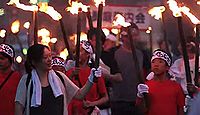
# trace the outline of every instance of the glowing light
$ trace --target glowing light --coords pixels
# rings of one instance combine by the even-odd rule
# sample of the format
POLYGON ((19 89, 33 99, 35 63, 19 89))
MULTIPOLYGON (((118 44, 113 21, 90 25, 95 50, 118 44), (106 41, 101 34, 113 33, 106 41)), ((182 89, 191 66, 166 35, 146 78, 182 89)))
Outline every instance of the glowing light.
POLYGON ((112 31, 111 32, 117 35, 119 33, 119 29, 114 28, 110 30, 112 31))
POLYGON ((105 35, 106 36, 110 34, 110 31, 106 28, 104 28, 102 29, 105 35))
POLYGON ((39 7, 41 8, 38 10, 47 14, 51 17, 53 18, 51 19, 57 20, 57 21, 61 19, 62 17, 60 13, 55 10, 52 6, 42 6, 46 8, 39 7))
POLYGON ((168 0, 167 2, 169 6, 169 9, 173 12, 173 16, 177 17, 181 17, 182 16, 181 11, 178 5, 177 6, 177 2, 174 0, 168 0))
POLYGON ((104 7, 105 5, 105 0, 94 0, 96 8, 97 6, 98 8, 99 4, 103 4, 104 7))
POLYGON ((165 11, 165 7, 164 6, 160 6, 158 7, 154 7, 148 11, 149 14, 157 20, 161 19, 162 17, 162 13, 165 11))
POLYGON ((27 48, 23 48, 22 52, 23 52, 24 55, 27 55, 27 51, 28 49, 27 48))
POLYGON ((3 15, 5 14, 3 13, 5 13, 3 8, 0 8, 0 16, 3 15))
POLYGON ((15 20, 12 24, 11 29, 12 33, 18 33, 19 32, 20 24, 19 20, 15 20))
POLYGON ((181 11, 190 19, 193 24, 199 24, 200 23, 199 19, 196 19, 198 18, 191 13, 189 8, 185 6, 181 7, 180 6, 181 11))
POLYGON ((64 50, 60 52, 60 57, 64 59, 65 60, 66 60, 68 55, 69 55, 68 52, 69 51, 65 48, 64 50))
POLYGON ((0 37, 3 38, 6 36, 6 30, 2 29, 1 31, 0 29, 0 37))
POLYGON ((112 21, 114 27, 115 26, 121 26, 126 27, 132 25, 130 23, 126 22, 124 17, 120 14, 117 14, 114 18, 113 23, 112 21))
POLYGON ((51 38, 50 42, 52 43, 56 43, 57 42, 57 38, 51 38))
POLYGON ((23 28, 29 29, 30 25, 30 22, 25 22, 23 26, 25 27, 23 28))
POLYGON ((147 34, 150 34, 152 30, 152 27, 148 27, 148 29, 146 31, 147 34))
POLYGON ((16 58, 16 62, 19 63, 23 62, 22 61, 22 57, 21 56, 17 56, 16 58))
POLYGON ((75 1, 77 2, 72 1, 71 6, 72 7, 68 7, 67 6, 66 11, 68 11, 73 14, 78 14, 79 9, 81 8, 83 12, 87 12, 89 7, 89 6, 84 5, 80 2, 75 1))

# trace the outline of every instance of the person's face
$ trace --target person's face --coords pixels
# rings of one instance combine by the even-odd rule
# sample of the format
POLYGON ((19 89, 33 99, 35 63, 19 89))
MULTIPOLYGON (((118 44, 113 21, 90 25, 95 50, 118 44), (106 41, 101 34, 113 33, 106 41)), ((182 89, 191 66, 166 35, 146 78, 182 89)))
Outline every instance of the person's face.
POLYGON ((10 66, 11 68, 11 64, 8 58, 4 57, 1 53, 0 55, 0 70, 5 70, 9 68, 10 66))
POLYGON ((89 53, 85 51, 86 50, 81 47, 80 48, 80 55, 79 62, 82 63, 83 63, 88 60, 89 54, 89 53))
POLYGON ((151 65, 151 69, 154 73, 156 75, 160 75, 165 73, 169 68, 166 64, 166 62, 164 60, 156 58, 157 59, 152 60, 151 65))
POLYGON ((48 71, 48 70, 52 69, 51 63, 52 59, 51 52, 49 49, 45 48, 44 47, 44 52, 42 58, 40 62, 35 62, 35 67, 40 69, 48 71))

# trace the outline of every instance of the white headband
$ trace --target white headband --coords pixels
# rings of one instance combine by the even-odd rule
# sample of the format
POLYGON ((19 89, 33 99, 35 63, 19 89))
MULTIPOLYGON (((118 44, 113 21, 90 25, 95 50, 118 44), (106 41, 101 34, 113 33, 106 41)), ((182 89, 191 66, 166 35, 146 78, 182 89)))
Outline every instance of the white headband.
POLYGON ((5 44, 0 44, 0 52, 2 52, 8 55, 12 58, 14 58, 14 51, 13 50, 9 45, 5 44))
POLYGON ((162 51, 154 51, 152 56, 151 61, 152 61, 157 58, 162 59, 169 65, 167 66, 171 66, 171 59, 168 54, 162 51))
POLYGON ((93 54, 93 50, 91 45, 88 41, 84 40, 82 40, 81 43, 81 45, 88 53, 93 54))
POLYGON ((64 61, 59 58, 54 58, 52 61, 52 66, 56 65, 59 66, 65 67, 65 65, 64 61))

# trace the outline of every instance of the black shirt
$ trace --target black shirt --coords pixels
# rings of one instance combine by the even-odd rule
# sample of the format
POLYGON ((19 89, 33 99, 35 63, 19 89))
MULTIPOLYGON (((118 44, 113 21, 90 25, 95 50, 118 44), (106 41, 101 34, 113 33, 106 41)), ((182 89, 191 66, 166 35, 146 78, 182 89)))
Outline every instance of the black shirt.
POLYGON ((42 87, 42 99, 41 106, 37 107, 31 107, 30 111, 30 115, 63 115, 64 105, 64 100, 63 102, 64 98, 62 94, 60 97, 59 95, 56 99, 51 88, 50 85, 46 87, 42 87))

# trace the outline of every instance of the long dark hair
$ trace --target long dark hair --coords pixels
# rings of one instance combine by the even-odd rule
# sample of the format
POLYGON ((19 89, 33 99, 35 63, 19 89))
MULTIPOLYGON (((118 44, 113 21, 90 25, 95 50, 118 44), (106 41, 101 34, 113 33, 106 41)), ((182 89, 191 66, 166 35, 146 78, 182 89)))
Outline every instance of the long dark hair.
POLYGON ((35 68, 33 64, 32 65, 33 60, 35 62, 40 62, 42 59, 44 51, 45 48, 49 49, 49 47, 41 44, 34 44, 36 45, 32 45, 31 48, 30 46, 27 52, 27 56, 25 64, 25 68, 27 73, 31 73, 32 69, 35 68))

